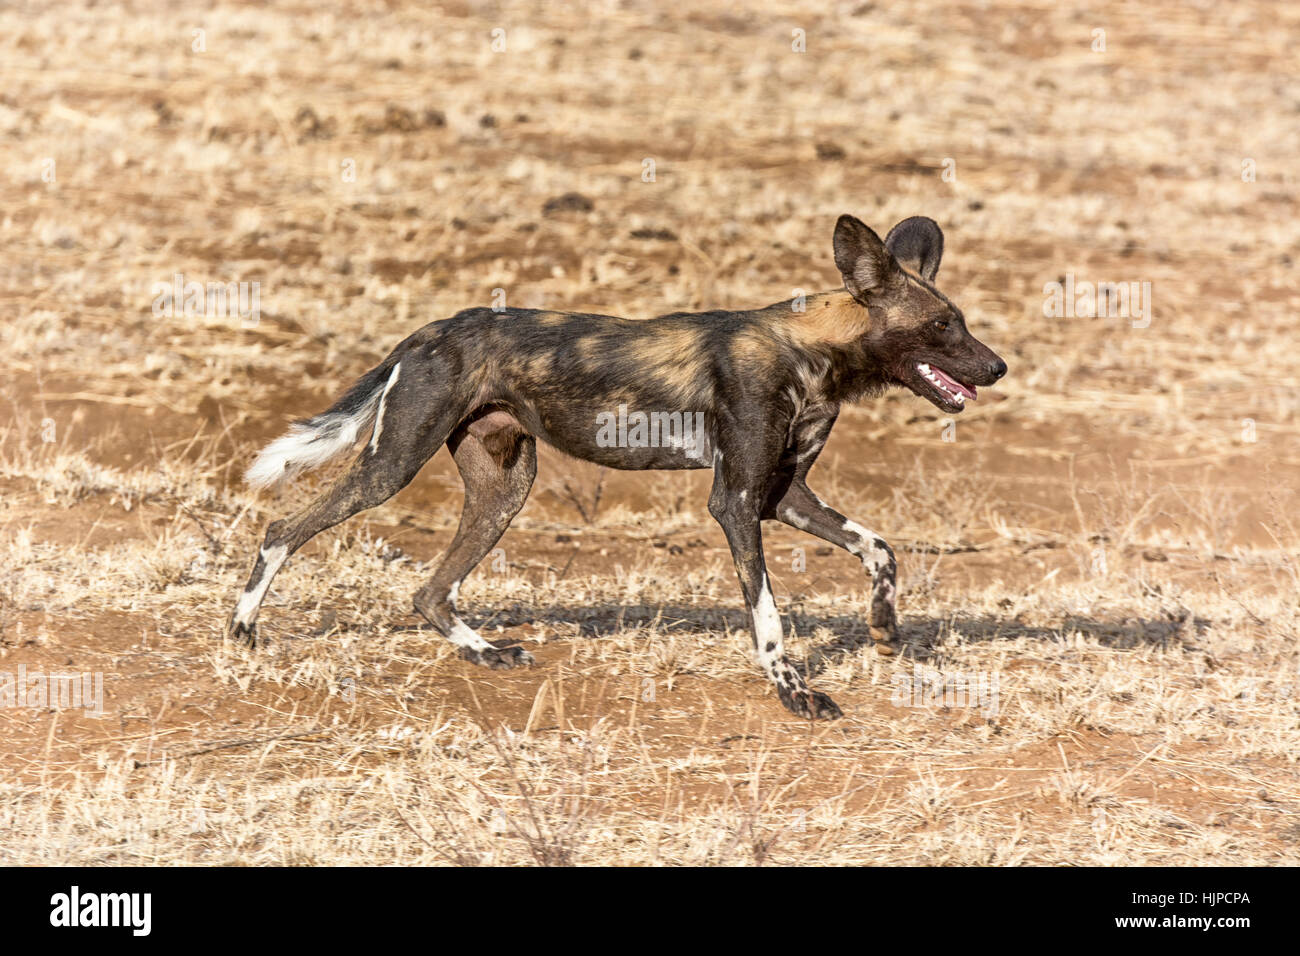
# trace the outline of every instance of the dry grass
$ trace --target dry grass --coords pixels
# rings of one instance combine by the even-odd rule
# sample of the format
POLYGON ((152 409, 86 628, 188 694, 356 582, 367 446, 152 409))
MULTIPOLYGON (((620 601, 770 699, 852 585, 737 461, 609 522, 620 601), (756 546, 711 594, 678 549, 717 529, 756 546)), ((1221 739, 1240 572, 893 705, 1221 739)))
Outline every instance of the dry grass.
POLYGON ((582 6, 367 4, 89 7, 0 12, 0 135, 8 161, 0 239, 0 670, 103 672, 106 712, 0 707, 0 863, 130 864, 1267 864, 1299 862, 1300 605, 1296 276, 1300 83, 1288 65, 1296 11, 1258 3, 1072 9, 1038 3, 928 7, 795 3, 738 14, 715 2, 671 14, 631 0, 582 6), (545 454, 534 496, 496 553, 466 583, 461 600, 489 638, 526 642, 540 663, 528 672, 479 672, 418 624, 408 602, 455 529, 460 487, 444 453, 396 500, 313 541, 278 577, 261 618, 271 645, 252 654, 221 642, 220 630, 265 524, 309 498, 327 474, 266 498, 236 484, 250 453, 294 416, 318 411, 413 327, 505 292, 508 303, 646 315, 677 309, 757 306, 835 284, 828 232, 844 210, 880 228, 919 212, 943 223, 949 244, 941 280, 1012 373, 954 425, 902 392, 845 413, 812 478, 821 495, 899 545, 906 656, 884 660, 865 647, 865 587, 854 561, 784 527, 767 532, 768 554, 797 652, 849 716, 815 727, 787 717, 753 667, 730 559, 704 508, 709 476, 607 474, 545 454), (1152 283, 1153 321, 1043 317, 1043 285, 1063 277, 1152 283), (178 273, 200 282, 259 282, 261 318, 154 315, 154 286, 178 273), (949 695, 996 680, 995 708, 949 695), (576 191, 591 209, 543 209, 576 191))

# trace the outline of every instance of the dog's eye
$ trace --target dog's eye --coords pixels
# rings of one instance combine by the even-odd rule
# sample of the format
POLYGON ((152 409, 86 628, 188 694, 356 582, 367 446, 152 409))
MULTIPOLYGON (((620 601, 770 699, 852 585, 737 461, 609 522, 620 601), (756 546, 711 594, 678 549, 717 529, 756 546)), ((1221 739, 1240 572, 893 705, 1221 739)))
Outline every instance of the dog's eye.
POLYGON ((939 331, 946 331, 948 327, 948 321, 945 319, 934 319, 932 325, 939 331))

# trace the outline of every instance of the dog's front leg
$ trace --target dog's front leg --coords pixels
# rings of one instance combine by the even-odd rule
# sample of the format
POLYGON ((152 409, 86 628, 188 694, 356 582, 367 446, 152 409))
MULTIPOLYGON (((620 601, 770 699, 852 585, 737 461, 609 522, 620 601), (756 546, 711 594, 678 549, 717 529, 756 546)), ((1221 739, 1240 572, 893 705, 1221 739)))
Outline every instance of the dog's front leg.
POLYGON ((747 469, 734 467, 724 455, 716 464, 714 485, 709 501, 709 510, 722 527, 727 538, 750 615, 756 659, 763 671, 775 685, 781 702, 797 716, 813 719, 842 717, 840 709, 827 695, 809 689, 803 677, 785 655, 782 623, 774 600, 762 550, 760 513, 767 490, 763 476, 772 472, 754 468, 752 478, 744 473, 747 469))
POLYGON ((859 559, 872 580, 872 593, 868 621, 870 633, 880 654, 892 654, 897 637, 896 599, 897 595, 896 581, 897 567, 894 552, 881 537, 849 519, 825 503, 797 477, 778 499, 764 511, 763 518, 775 518, 790 526, 807 532, 847 551, 859 559))

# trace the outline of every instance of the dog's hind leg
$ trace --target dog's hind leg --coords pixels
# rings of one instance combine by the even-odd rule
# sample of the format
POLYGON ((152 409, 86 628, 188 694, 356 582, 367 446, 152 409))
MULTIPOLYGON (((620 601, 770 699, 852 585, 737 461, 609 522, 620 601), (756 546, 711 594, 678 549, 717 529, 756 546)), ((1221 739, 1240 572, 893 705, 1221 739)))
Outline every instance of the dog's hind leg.
POLYGON ((508 668, 532 663, 532 656, 519 646, 496 648, 461 620, 454 605, 463 579, 491 551, 526 500, 536 474, 536 445, 534 437, 524 432, 510 413, 496 410, 457 430, 448 443, 465 485, 465 498, 459 526, 451 545, 431 579, 414 597, 414 608, 457 647, 464 659, 493 668, 508 668))
POLYGON ((373 433, 350 468, 326 492, 294 515, 270 524, 244 590, 226 629, 230 639, 256 644, 256 620, 262 602, 276 573, 288 558, 314 536, 361 511, 379 505, 404 488, 447 439, 463 414, 463 408, 450 401, 444 390, 432 386, 426 376, 417 373, 392 377, 378 404, 373 433), (427 410, 430 405, 442 407, 431 419, 427 410))
POLYGON ((858 558, 872 580, 872 594, 868 622, 871 635, 880 654, 891 654, 897 638, 896 607, 896 560, 893 550, 880 536, 849 519, 820 500, 800 478, 795 478, 774 503, 770 501, 764 512, 764 518, 775 518, 790 526, 807 532, 841 548, 858 558))

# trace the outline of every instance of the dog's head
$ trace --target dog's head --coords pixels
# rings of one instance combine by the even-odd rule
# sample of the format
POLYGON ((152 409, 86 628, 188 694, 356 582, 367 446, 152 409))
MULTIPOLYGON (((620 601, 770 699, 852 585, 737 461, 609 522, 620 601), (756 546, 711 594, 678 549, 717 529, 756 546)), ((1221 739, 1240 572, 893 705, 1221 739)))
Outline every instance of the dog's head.
POLYGON ((943 252, 943 235, 935 221, 924 217, 910 217, 893 226, 883 243, 874 231, 851 215, 839 218, 834 232, 834 257, 850 295, 871 314, 870 328, 862 343, 873 363, 890 383, 904 385, 950 414, 963 410, 966 400, 976 398, 976 387, 991 385, 1008 371, 1004 360, 968 332, 962 312, 933 285, 943 252))

